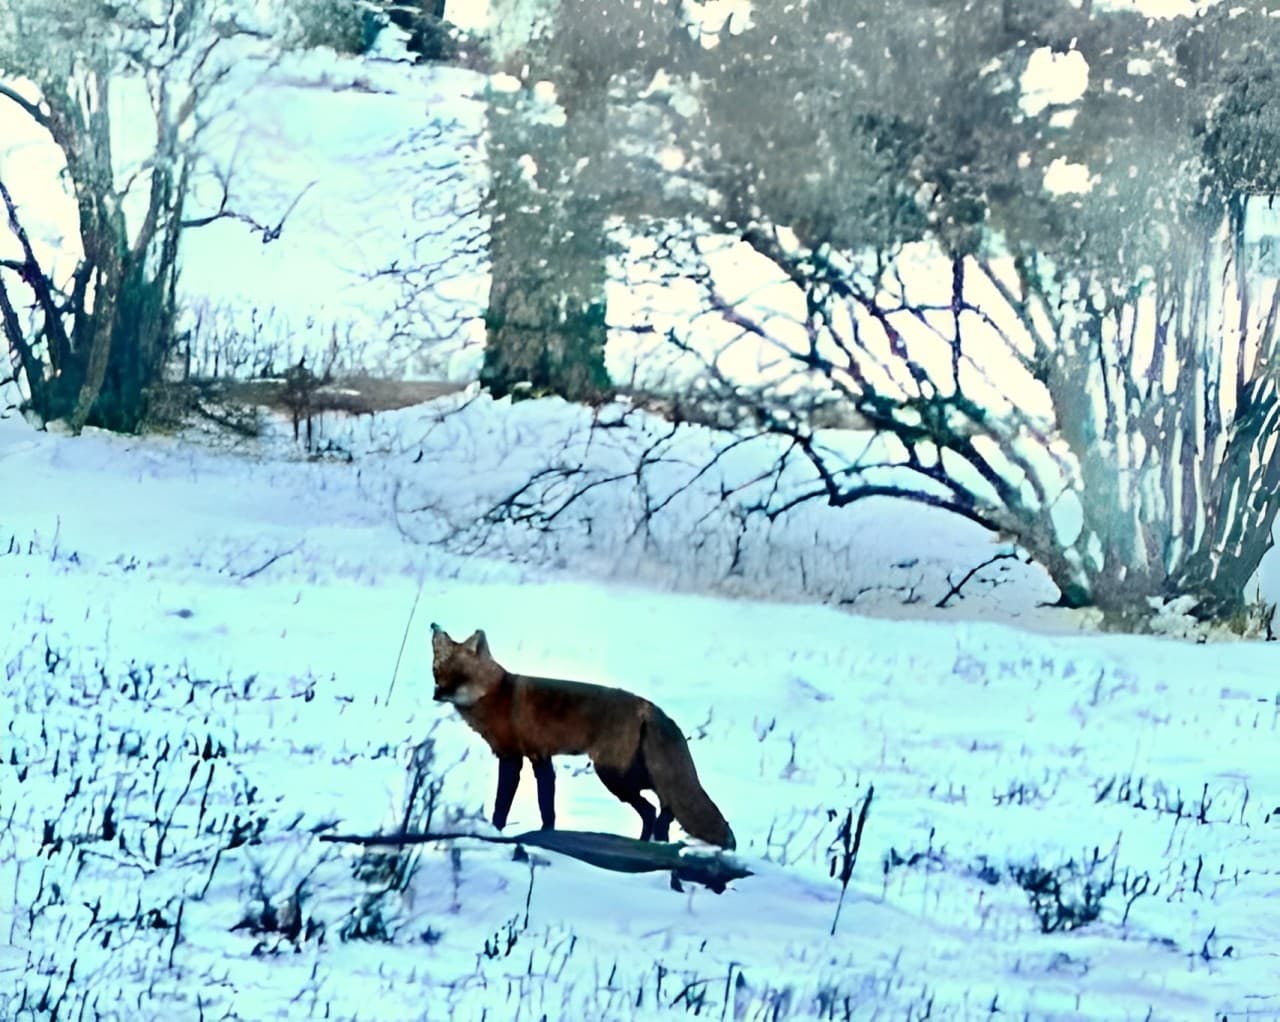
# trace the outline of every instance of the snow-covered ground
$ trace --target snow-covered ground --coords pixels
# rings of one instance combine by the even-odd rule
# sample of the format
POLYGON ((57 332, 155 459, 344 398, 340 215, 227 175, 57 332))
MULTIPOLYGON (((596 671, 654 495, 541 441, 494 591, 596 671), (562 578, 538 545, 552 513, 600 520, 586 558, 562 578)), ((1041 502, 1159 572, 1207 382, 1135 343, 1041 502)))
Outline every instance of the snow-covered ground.
MULTIPOLYGON (((876 501, 837 511, 809 505, 771 527, 744 513, 753 491, 722 504, 721 488, 745 483, 777 453, 764 441, 722 454, 709 474, 697 471, 728 438, 686 427, 639 480, 625 471, 668 425, 619 405, 594 414, 550 400, 512 404, 470 394, 371 419, 322 421, 323 459, 308 459, 277 421, 255 442, 200 435, 66 438, 0 418, 0 695, 9 708, 0 725, 0 1019, 345 1019, 954 1018, 1259 1018, 1280 1015, 1280 771, 1274 751, 1280 703, 1273 645, 1096 635, 1084 618, 1042 606, 1056 595, 1041 570, 1009 558, 993 562, 937 608, 965 572, 1005 550, 979 529, 929 510, 876 501), (691 884, 676 894, 663 874, 617 875, 547 852, 520 859, 500 845, 423 846, 405 888, 390 894, 358 849, 320 842, 320 833, 389 830, 402 818, 415 748, 441 785, 435 824, 483 832, 497 771, 491 754, 451 709, 430 701, 429 621, 461 636, 483 626, 499 660, 516 670, 617 684, 655 699, 685 728, 704 784, 732 823, 749 876, 719 895, 691 884), (546 477, 553 506, 585 481, 617 474, 550 521, 522 523, 511 495, 547 465, 597 472, 546 477), (875 788, 848 892, 840 906, 841 825, 875 788), (663 505, 640 529, 638 511, 663 505)), ((306 189, 277 241, 267 244, 228 223, 193 236, 185 257, 187 301, 241 336, 250 360, 277 343, 276 365, 347 330, 373 344, 392 294, 361 280, 397 253, 408 208, 402 184, 439 122, 475 124, 464 84, 377 65, 357 76, 296 62, 274 73, 270 103, 244 102, 219 129, 262 219, 306 189), (422 149, 399 149, 395 127, 426 113, 422 149)), ((559 825, 633 834, 637 820, 573 758, 559 762, 559 825)), ((531 781, 525 778, 510 830, 537 826, 531 781)), ((441 296, 468 301, 462 275, 441 296)), ((434 365, 469 357, 454 343, 434 365)))

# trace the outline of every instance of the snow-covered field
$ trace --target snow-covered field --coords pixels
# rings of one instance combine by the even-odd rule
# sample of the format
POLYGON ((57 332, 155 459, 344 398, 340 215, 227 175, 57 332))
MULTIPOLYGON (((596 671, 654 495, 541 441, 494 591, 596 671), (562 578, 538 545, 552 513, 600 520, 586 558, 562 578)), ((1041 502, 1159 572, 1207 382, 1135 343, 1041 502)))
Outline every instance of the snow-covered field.
MULTIPOLYGON (((667 426, 621 406, 593 415, 552 400, 511 404, 469 394, 377 418, 321 423, 330 458, 308 459, 277 422, 254 443, 200 435, 66 438, 0 418, 0 693, 8 710, 0 733, 0 1019, 509 1019, 1184 1018, 1280 1017, 1280 768, 1275 752, 1280 699, 1273 645, 1096 635, 1084 619, 1042 606, 1055 592, 1039 570, 1011 558, 993 562, 939 609, 953 582, 1001 550, 984 532, 928 510, 875 502, 840 511, 808 507, 769 529, 716 499, 722 485, 747 480, 771 452, 764 443, 723 457, 707 476, 696 472, 725 437, 690 427, 645 475, 593 489, 553 522, 522 524, 487 514, 548 463, 617 474, 667 426), (721 895, 656 874, 615 875, 557 855, 467 841, 420 848, 401 891, 356 848, 320 842, 321 833, 388 830, 402 820, 413 759, 440 785, 433 824, 483 832, 497 771, 491 754, 450 708, 430 701, 429 621, 461 636, 483 626, 498 659, 513 669, 620 685, 655 699, 685 728, 704 784, 732 823, 749 876, 721 895), (875 791, 843 906, 841 826, 875 791), (637 510, 666 506, 638 530, 637 510)), ((308 150, 324 89, 280 81, 266 133, 226 130, 254 188, 281 204, 317 178, 271 246, 222 226, 186 254, 188 299, 240 325, 268 315, 282 344, 323 294, 315 319, 373 337, 389 295, 352 284, 394 252, 401 193, 371 187, 378 158, 408 173, 386 121, 419 115, 436 86, 353 93, 308 150), (332 167, 355 141, 365 177, 332 167), (343 246, 368 207, 377 222, 343 246), (347 268, 342 289, 321 268, 347 268)), ((609 795, 579 760, 559 761, 559 825, 634 834, 636 815, 609 795)), ((525 778, 510 830, 537 826, 531 780, 525 778)), ((561 498, 582 479, 551 480, 561 498)))
MULTIPOLYGON (((354 461, 308 461, 283 449, 224 451, 187 439, 63 438, 0 421, 3 699, 12 709, 0 738, 0 890, 13 893, 0 902, 0 1017, 237 1018, 651 1018, 697 1014, 744 1018, 984 1017, 1263 1017, 1278 1010, 1279 778, 1274 751, 1280 707, 1272 646, 1037 632, 935 611, 932 621, 860 616, 807 601, 774 602, 602 580, 578 538, 558 571, 535 545, 524 559, 449 554, 411 540, 402 500, 414 482, 441 513, 473 507, 467 453, 451 430, 466 419, 494 445, 537 410, 546 437, 573 415, 556 401, 511 407, 481 399, 448 416, 428 406, 381 419, 384 429, 423 441, 383 454, 365 422, 348 427, 354 461), (422 849, 406 891, 379 900, 356 851, 317 840, 324 827, 369 833, 399 821, 413 746, 431 737, 442 822, 481 829, 497 770, 490 754, 449 708, 431 703, 427 623, 435 619, 459 635, 484 626, 499 659, 515 669, 619 684, 653 697, 685 727, 705 784, 733 824, 750 876, 724 892, 670 890, 665 875, 615 875, 545 852, 517 862, 505 847, 472 843, 422 849), (875 789, 852 881, 837 926, 839 825, 875 789), (236 925, 263 915, 263 897, 287 917, 291 897, 305 926, 297 941, 236 925), (382 929, 361 940, 348 932, 374 901, 382 929), (422 587, 396 685, 387 700, 404 627, 422 587)), ((560 826, 633 834, 637 821, 573 759, 560 760, 560 826)), ((891 527, 849 538, 851 558, 883 559, 929 542, 928 522, 896 506, 891 527)), ((515 833, 538 822, 529 781, 511 821, 515 833)), ((1029 578, 990 590, 1011 606, 1033 597, 1029 578)), ((507 450, 511 460, 534 444, 527 432, 507 450)))

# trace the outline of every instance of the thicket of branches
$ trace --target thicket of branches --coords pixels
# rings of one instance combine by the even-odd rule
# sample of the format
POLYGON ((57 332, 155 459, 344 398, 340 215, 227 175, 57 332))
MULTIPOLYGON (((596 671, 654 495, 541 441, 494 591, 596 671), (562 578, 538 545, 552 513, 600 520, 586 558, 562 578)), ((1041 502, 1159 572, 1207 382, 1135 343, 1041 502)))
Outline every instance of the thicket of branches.
POLYGON ((178 252, 182 233, 189 224, 186 202, 196 164, 204 98, 228 72, 229 50, 250 33, 227 5, 202 2, 85 7, 79 3, 13 1, 0 14, 0 100, 24 113, 49 136, 65 158, 65 183, 75 202, 78 236, 66 252, 42 253, 27 229, 29 211, 21 208, 8 187, 0 187, 5 223, 15 255, 0 260, 0 311, 6 343, 28 394, 30 409, 42 420, 65 419, 75 431, 91 422, 116 429, 135 430, 144 412, 146 388, 157 378, 173 345, 178 252), (122 100, 134 111, 148 110, 151 122, 140 137, 151 139, 145 157, 126 163, 116 151, 122 141, 112 122, 122 100))
MULTIPOLYGON (((87 424, 134 432, 146 421, 151 392, 164 376, 180 338, 177 287, 183 234, 223 218, 235 218, 270 242, 283 224, 263 224, 233 204, 228 169, 213 162, 201 143, 233 71, 255 60, 265 68, 283 47, 311 44, 332 27, 335 4, 326 0, 288 0, 260 6, 237 0, 143 0, 86 6, 69 0, 11 0, 0 6, 0 101, 8 115, 24 117, 57 148, 64 163, 56 179, 39 183, 24 173, 21 189, 12 184, 22 156, 12 151, 0 169, 0 330, 29 412, 42 423, 61 419, 77 432, 87 424), (43 236, 60 190, 70 198, 74 234, 52 244, 43 236)), ((365 9, 348 3, 357 16, 365 9)))
POLYGON ((1228 618, 1244 610, 1246 584, 1269 545, 1276 509, 1277 288, 1258 274, 1242 241, 1250 194, 1276 192, 1277 83, 1266 62, 1279 30, 1262 4, 1215 7, 1207 17, 1161 21, 1061 2, 1020 5, 978 0, 943 8, 923 0, 894 6, 832 0, 761 6, 708 41, 678 3, 599 4, 559 0, 550 49, 528 78, 549 78, 576 104, 587 88, 608 108, 607 131, 572 137, 581 154, 572 187, 677 253, 733 335, 711 345, 681 323, 667 327, 674 348, 695 363, 701 408, 734 409, 726 417, 789 442, 771 497, 745 510, 774 517, 809 499, 839 505, 882 494, 943 506, 1015 540, 1048 569, 1066 604, 1140 613, 1148 602, 1180 599, 1202 618, 1228 618), (800 296, 791 324, 727 287, 699 253, 716 236, 748 247, 800 296), (733 369, 724 349, 745 337, 768 353, 748 375, 733 369), (881 438, 856 450, 823 426, 858 421, 881 438), (1083 68, 1079 89, 1062 93, 1043 85, 1083 68), (596 41, 590 75, 580 74, 588 26, 596 41), (795 485, 795 465, 807 466, 809 485, 795 485))

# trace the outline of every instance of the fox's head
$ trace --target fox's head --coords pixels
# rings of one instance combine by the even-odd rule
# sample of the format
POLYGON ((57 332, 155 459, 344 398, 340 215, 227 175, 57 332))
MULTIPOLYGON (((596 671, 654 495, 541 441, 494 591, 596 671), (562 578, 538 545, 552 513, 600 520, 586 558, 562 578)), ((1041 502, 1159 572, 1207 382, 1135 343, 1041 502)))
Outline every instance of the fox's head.
POLYGON ((460 706, 470 706, 485 696, 501 682, 506 671, 492 658, 484 631, 478 630, 463 642, 455 642, 442 628, 432 623, 433 672, 435 681, 434 699, 460 706))

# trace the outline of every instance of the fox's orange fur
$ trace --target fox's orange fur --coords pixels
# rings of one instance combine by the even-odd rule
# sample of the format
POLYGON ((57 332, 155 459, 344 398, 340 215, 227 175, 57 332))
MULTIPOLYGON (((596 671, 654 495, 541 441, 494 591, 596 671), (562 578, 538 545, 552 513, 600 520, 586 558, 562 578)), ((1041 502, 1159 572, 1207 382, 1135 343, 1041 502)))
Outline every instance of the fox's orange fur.
POLYGON ((657 705, 624 690, 568 680, 537 678, 508 672, 492 656, 482 630, 459 644, 433 623, 434 699, 452 703, 466 722, 483 737, 500 761, 494 824, 503 828, 518 784, 523 758, 531 760, 538 785, 538 799, 544 829, 554 828, 554 773, 550 757, 560 754, 588 754, 599 778, 615 796, 633 807, 642 818, 641 839, 666 840, 673 817, 691 836, 727 848, 736 847, 732 829, 700 784, 686 741, 676 724, 657 705), (639 792, 653 789, 661 804, 658 812, 639 792))

